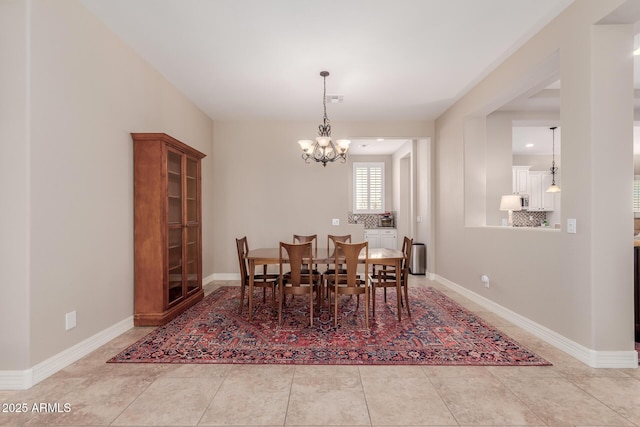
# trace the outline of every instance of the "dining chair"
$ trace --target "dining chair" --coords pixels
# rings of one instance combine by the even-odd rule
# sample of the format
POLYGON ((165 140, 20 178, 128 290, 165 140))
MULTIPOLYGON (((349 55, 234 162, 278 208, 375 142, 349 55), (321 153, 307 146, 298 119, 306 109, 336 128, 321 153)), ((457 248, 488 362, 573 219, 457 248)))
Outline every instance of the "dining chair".
MULTIPOLYGON (((332 247, 335 251, 335 242, 351 243, 351 235, 349 234, 347 235, 327 235, 327 247, 330 251, 332 247)), ((330 269, 328 264, 327 269, 324 274, 334 274, 334 269, 330 269)), ((342 265, 338 266, 339 269, 342 265)))
POLYGON ((279 266, 280 276, 279 293, 278 316, 278 324, 281 326, 283 306, 287 295, 309 295, 309 324, 313 327, 313 293, 319 285, 314 281, 313 274, 309 274, 310 266, 313 262, 312 246, 312 242, 298 243, 291 244, 280 242, 279 249, 279 266), (289 264, 290 272, 284 273, 284 264, 289 264))
POLYGON ((376 288, 384 288, 384 301, 386 304, 387 298, 387 288, 392 288, 397 289, 398 283, 398 279, 401 287, 400 306, 404 306, 405 301, 409 317, 411 317, 410 307, 408 297, 408 275, 411 261, 413 240, 405 236, 403 242, 402 251, 404 255, 401 264, 401 268, 400 272, 396 272, 394 267, 386 265, 376 271, 375 265, 371 277, 371 290, 372 294, 373 316, 375 316, 376 296, 376 288), (402 293, 404 293, 404 303, 402 300, 402 293))
MULTIPOLYGON (((312 250, 314 255, 318 254, 317 253, 317 234, 311 235, 299 235, 293 234, 293 243, 301 243, 312 242, 312 250)), ((313 278, 314 283, 320 287, 322 287, 322 274, 318 269, 318 265, 314 264, 312 272, 313 278)), ((320 304, 322 296, 322 292, 318 292, 318 301, 320 304)), ((303 274, 308 274, 309 270, 303 270, 303 274)))
POLYGON ((275 297, 276 287, 279 278, 279 274, 267 274, 267 265, 262 265, 264 271, 260 274, 255 274, 255 272, 249 272, 246 256, 249 250, 247 238, 246 235, 240 239, 236 238, 237 251, 240 270, 241 284, 241 291, 239 312, 242 314, 244 303, 245 288, 246 290, 249 286, 249 275, 250 273, 254 274, 254 287, 261 288, 263 289, 263 302, 266 303, 266 289, 270 287, 271 291, 272 307, 275 311, 275 297))
MULTIPOLYGON (((330 257, 331 249, 335 250, 335 243, 338 242, 351 243, 351 235, 333 235, 329 234, 327 237, 327 243, 328 253, 330 257)), ((335 274, 335 270, 336 266, 334 264, 334 268, 331 268, 330 264, 326 264, 326 269, 323 273, 323 283, 326 283, 328 277, 335 274)), ((347 274, 342 264, 337 266, 340 274, 347 274)), ((326 297, 328 297, 328 288, 326 297)))
POLYGON ((358 261, 363 250, 365 258, 364 269, 365 273, 369 268, 369 257, 368 242, 354 243, 348 243, 335 241, 336 249, 334 252, 335 260, 335 265, 343 264, 344 269, 344 273, 340 273, 339 269, 335 269, 334 274, 327 278, 327 286, 329 293, 329 307, 331 307, 331 294, 333 294, 334 300, 334 326, 338 326, 338 301, 340 295, 357 295, 357 299, 356 311, 359 307, 359 296, 364 293, 365 299, 365 318, 367 327, 369 327, 369 283, 367 274, 364 275, 363 281, 358 274, 358 269, 362 264, 358 261))

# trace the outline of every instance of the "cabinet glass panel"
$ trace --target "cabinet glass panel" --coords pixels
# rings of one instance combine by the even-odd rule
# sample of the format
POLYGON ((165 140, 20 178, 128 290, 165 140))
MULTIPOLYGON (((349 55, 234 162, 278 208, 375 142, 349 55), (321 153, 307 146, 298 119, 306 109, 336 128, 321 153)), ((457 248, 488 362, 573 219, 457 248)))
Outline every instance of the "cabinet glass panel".
POLYGON ((181 155, 168 150, 167 157, 168 192, 168 223, 177 224, 181 223, 182 218, 182 190, 181 155))
POLYGON ((169 228, 168 233, 168 302, 171 303, 181 298, 182 296, 182 273, 183 269, 182 260, 182 228, 169 228))
POLYGON ((199 231, 198 227, 187 227, 186 252, 186 261, 187 283, 187 293, 197 290, 199 281, 198 279, 199 269, 198 259, 199 249, 199 231))
POLYGON ((187 158, 186 163, 186 199, 187 222, 193 223, 198 222, 197 199, 198 190, 197 183, 198 162, 190 158, 187 158))

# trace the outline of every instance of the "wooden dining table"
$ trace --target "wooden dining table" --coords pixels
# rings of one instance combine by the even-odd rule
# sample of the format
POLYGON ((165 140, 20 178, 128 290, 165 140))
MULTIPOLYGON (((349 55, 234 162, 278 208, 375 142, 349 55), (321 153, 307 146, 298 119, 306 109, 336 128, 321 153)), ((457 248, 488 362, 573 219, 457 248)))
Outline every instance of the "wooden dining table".
MULTIPOLYGON (((255 269, 256 265, 277 265, 280 261, 280 249, 276 247, 261 248, 249 250, 246 256, 249 264, 249 290, 248 294, 249 310, 249 320, 252 320, 253 310, 253 297, 255 269)), ((381 248, 370 248, 368 252, 368 260, 369 264, 394 266, 396 272, 400 272, 402 261, 404 257, 403 251, 397 249, 381 248)), ((334 249, 324 248, 317 248, 313 250, 312 259, 313 264, 335 264, 335 254, 334 249)), ((397 296, 397 304, 398 320, 401 321, 401 289, 400 280, 396 280, 397 296)), ((365 263, 364 250, 360 258, 360 262, 365 263)), ((283 255, 286 255, 286 251, 283 251, 283 255)))

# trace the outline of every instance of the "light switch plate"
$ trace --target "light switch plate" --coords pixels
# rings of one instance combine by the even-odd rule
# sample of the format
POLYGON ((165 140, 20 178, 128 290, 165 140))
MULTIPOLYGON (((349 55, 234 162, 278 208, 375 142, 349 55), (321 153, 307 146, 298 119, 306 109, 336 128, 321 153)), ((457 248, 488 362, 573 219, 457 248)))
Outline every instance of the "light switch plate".
POLYGON ((567 221, 567 233, 572 234, 576 234, 577 230, 576 219, 570 218, 568 218, 567 221))
POLYGON ((333 219, 332 220, 332 225, 336 226, 340 224, 340 220, 335 218, 333 219))

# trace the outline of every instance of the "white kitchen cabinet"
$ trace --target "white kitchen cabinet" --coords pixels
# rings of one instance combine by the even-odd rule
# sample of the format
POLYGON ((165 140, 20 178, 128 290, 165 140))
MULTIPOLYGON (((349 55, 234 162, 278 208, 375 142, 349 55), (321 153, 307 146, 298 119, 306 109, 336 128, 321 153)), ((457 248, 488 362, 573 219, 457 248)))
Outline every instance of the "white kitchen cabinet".
POLYGON ((530 166, 512 166, 512 188, 513 194, 529 194, 529 173, 530 166))
POLYGON ((397 229, 369 229, 364 231, 364 237, 365 241, 369 242, 369 248, 386 248, 397 249, 397 229))
POLYGON ((380 229, 380 247, 385 248, 393 249, 397 249, 397 229, 380 229))
POLYGON ((380 247, 380 234, 379 230, 375 229, 364 230, 364 238, 369 244, 369 248, 376 248, 380 247))
POLYGON ((528 211, 554 211, 554 193, 547 193, 546 191, 552 182, 552 177, 550 172, 542 171, 529 171, 529 206, 528 211))

